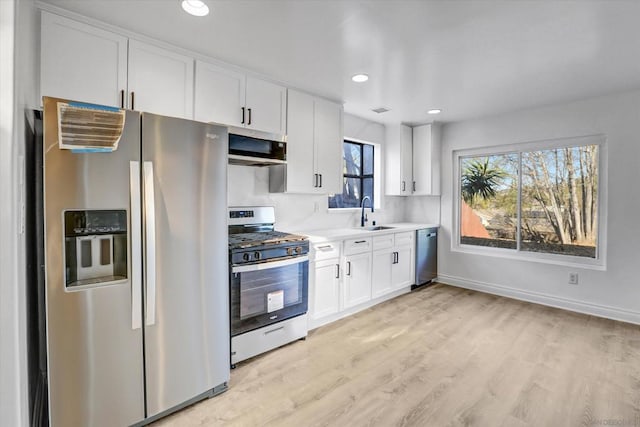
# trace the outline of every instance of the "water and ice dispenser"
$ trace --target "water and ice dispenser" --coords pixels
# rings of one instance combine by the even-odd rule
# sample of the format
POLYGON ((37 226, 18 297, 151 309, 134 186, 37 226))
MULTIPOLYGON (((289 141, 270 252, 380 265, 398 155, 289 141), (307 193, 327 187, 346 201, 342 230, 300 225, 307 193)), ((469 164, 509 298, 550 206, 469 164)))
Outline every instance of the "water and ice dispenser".
POLYGON ((126 210, 69 210, 64 212, 65 260, 65 283, 68 291, 78 287, 107 285, 116 283, 127 279, 128 270, 127 261, 127 217, 126 210))

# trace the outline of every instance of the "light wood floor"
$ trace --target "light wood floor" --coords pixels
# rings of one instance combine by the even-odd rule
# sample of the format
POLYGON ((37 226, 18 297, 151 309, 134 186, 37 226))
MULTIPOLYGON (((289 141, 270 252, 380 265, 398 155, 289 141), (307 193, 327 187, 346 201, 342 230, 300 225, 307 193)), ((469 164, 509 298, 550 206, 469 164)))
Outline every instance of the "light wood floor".
POLYGON ((592 426, 607 425, 640 426, 640 326, 607 320, 439 284, 400 297, 311 332, 306 341, 299 341, 241 364, 232 372, 230 388, 226 393, 195 405, 158 422, 158 426, 449 426, 592 426))

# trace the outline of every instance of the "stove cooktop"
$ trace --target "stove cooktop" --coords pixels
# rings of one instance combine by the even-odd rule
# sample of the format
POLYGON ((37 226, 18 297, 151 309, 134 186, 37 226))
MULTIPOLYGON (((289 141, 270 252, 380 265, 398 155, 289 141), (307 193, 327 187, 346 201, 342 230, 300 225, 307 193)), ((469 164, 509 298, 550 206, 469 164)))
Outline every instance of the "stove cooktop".
POLYGON ((229 249, 242 249, 266 245, 277 245, 283 243, 308 240, 305 236, 303 236, 276 231, 267 231, 263 232, 229 234, 229 249))

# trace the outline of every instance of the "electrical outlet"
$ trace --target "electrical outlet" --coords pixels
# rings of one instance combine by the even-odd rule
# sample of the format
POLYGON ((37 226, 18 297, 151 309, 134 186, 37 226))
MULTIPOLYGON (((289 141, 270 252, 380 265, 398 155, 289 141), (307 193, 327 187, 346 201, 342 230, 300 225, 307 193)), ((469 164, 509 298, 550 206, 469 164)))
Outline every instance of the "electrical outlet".
POLYGON ((576 272, 572 272, 570 273, 569 274, 569 278, 568 283, 570 284, 577 285, 578 283, 578 273, 576 272))

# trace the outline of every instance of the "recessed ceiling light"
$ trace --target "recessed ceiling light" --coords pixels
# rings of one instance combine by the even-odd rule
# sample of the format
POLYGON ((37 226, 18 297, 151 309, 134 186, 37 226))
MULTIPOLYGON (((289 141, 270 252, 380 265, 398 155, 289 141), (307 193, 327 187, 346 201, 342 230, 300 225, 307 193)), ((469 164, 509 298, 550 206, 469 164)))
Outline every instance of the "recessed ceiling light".
POLYGON ((199 0, 182 0, 182 8, 188 13, 195 16, 205 16, 209 14, 209 8, 203 1, 199 0))
POLYGON ((432 109, 427 111, 428 114, 437 114, 441 113, 441 109, 432 109))
POLYGON ((370 77, 366 74, 357 74, 353 76, 352 77, 352 81, 359 83, 366 82, 369 78, 370 77))

